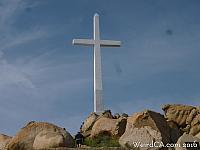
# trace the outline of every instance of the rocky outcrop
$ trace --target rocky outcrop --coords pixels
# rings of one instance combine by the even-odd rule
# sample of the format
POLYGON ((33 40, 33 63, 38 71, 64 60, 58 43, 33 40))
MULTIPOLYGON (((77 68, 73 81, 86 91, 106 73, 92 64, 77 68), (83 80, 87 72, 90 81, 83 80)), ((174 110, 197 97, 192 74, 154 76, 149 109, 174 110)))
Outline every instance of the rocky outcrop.
POLYGON ((171 121, 175 123, 180 127, 184 127, 188 124, 190 123, 193 118, 193 117, 195 114, 195 109, 196 111, 195 107, 191 106, 190 106, 175 104, 169 105, 171 104, 167 104, 166 106, 165 104, 163 108, 162 108, 165 113, 165 119, 166 117, 167 121, 171 121))
MULTIPOLYGON (((125 133, 120 137, 119 142, 123 147, 134 148, 136 148, 134 144, 136 142, 142 143, 145 144, 151 144, 153 140, 154 141, 159 142, 168 143, 171 141, 170 136, 170 129, 163 115, 160 114, 152 111, 147 110, 147 111, 136 113, 134 114, 130 117, 128 117, 125 133)), ((139 149, 149 149, 149 147, 145 148, 144 147, 142 148, 139 149)), ((156 150, 156 148, 153 149, 156 150)))
POLYGON ((91 135, 92 139, 93 138, 103 135, 107 135, 117 138, 119 138, 125 131, 127 119, 122 117, 121 117, 117 119, 112 119, 104 117, 101 117, 101 118, 97 120, 92 128, 91 135))
POLYGON ((92 128, 94 124, 99 116, 100 115, 98 115, 95 113, 91 113, 89 116, 83 123, 80 130, 81 130, 81 133, 86 137, 90 135, 91 133, 92 128))
POLYGON ((177 125, 173 122, 170 121, 168 122, 167 123, 170 129, 170 138, 172 143, 176 143, 178 139, 182 134, 182 133, 179 129, 177 125))
POLYGON ((117 136, 122 135, 120 134, 125 131, 122 131, 125 130, 124 124, 126 123, 126 118, 127 120, 128 115, 124 113, 125 114, 119 115, 121 114, 117 114, 113 116, 110 110, 106 110, 100 114, 92 113, 86 119, 81 126, 80 130, 84 137, 88 137, 90 136, 94 137, 99 134, 104 132, 104 131, 109 133, 112 135, 117 136), (95 125, 97 121, 97 124, 102 125, 100 126, 95 125), (94 124, 95 126, 93 130, 93 128, 94 124), (110 122, 110 124, 107 123, 110 122), (107 122, 104 121, 106 120, 107 122), (122 128, 123 126, 123 129, 122 128), (118 132, 120 133, 117 133, 118 132))
POLYGON ((127 118, 128 116, 128 114, 124 113, 120 116, 127 118))
POLYGON ((100 119, 100 117, 104 117, 108 118, 113 119, 113 116, 111 110, 106 110, 100 114, 99 117, 100 119))
POLYGON ((200 140, 200 133, 198 133, 195 137, 199 138, 200 140))
POLYGON ((200 109, 197 107, 183 105, 177 104, 168 105, 170 104, 166 105, 161 109, 163 109, 165 113, 165 117, 168 122, 174 122, 182 131, 182 132, 190 134, 194 136, 200 133, 200 109))
POLYGON ((66 146, 64 143, 65 143, 65 140, 62 134, 59 134, 53 131, 54 132, 50 131, 46 131, 44 130, 37 134, 36 136, 33 144, 33 148, 36 149, 52 148, 54 148, 66 146))
POLYGON ((11 139, 12 137, 2 134, 0 134, 0 150, 4 150, 4 149, 11 139))
POLYGON ((178 140, 176 144, 175 150, 187 150, 191 149, 198 150, 200 149, 199 145, 200 147, 199 143, 200 145, 200 139, 191 135, 187 134, 183 134, 178 140))
MULTIPOLYGON (((89 116, 83 123, 81 127, 81 133, 88 139, 94 140, 95 142, 99 140, 103 141, 109 139, 113 140, 125 148, 131 149, 150 150, 166 150, 163 148, 145 146, 137 148, 138 144, 142 144, 151 145, 153 142, 166 144, 169 143, 184 145, 184 143, 192 142, 200 140, 200 107, 187 106, 185 105, 171 104, 173 105, 166 105, 162 108, 165 114, 164 115, 148 110, 141 112, 136 113, 129 117, 126 113, 112 115, 110 110, 105 111, 100 114, 92 113, 89 116), (105 135, 105 137, 100 137, 105 135)), ((52 124, 43 122, 33 122, 35 121, 29 123, 24 127, 12 138, 8 136, 0 134, 0 150, 24 150, 41 149, 45 150, 50 149, 67 149, 74 146, 74 141, 71 135, 64 129, 52 124)), ((183 147, 177 148, 175 150, 187 150, 183 147)))
POLYGON ((196 136, 200 134, 200 110, 198 113, 193 119, 189 125, 189 130, 188 128, 189 134, 196 136))
POLYGON ((47 148, 66 147, 72 147, 74 146, 74 142, 72 136, 64 129, 52 124, 43 122, 34 122, 34 121, 29 123, 24 127, 12 138, 7 146, 7 150, 26 150, 36 148, 47 148))
POLYGON ((112 117, 115 119, 116 119, 120 118, 120 114, 118 113, 117 113, 112 117))

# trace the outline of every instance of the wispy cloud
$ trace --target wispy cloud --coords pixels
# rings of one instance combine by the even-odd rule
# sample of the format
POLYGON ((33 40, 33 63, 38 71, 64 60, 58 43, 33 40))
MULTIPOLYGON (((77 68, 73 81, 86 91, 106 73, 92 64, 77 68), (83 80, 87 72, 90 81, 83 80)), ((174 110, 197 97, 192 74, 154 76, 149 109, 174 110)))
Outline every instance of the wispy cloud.
POLYGON ((6 37, 2 40, 0 42, 1 45, 0 50, 4 50, 12 48, 12 47, 21 45, 26 44, 35 40, 37 40, 45 37, 46 35, 47 37, 47 32, 46 32, 43 30, 33 29, 25 32, 23 32, 18 35, 10 35, 6 37))
POLYGON ((37 6, 38 4, 38 2, 33 2, 22 0, 1 0, 0 7, 0 30, 2 33, 7 32, 12 29, 11 28, 11 27, 17 19, 20 14, 27 8, 32 8, 37 6))
POLYGON ((24 44, 42 37, 46 34, 44 32, 36 29, 34 29, 27 31, 23 31, 20 33, 16 33, 13 29, 17 16, 18 16, 23 12, 26 7, 32 7, 35 5, 30 4, 23 0, 3 0, 1 1, 0 10, 0 33, 1 31, 0 40, 0 51, 1 55, 0 60, 0 70, 1 68, 0 75, 0 89, 4 88, 8 85, 13 85, 11 84, 18 85, 22 85, 28 88, 34 88, 34 86, 32 82, 27 75, 27 74, 18 69, 17 67, 13 65, 8 63, 7 59, 4 56, 4 52, 8 49, 12 48, 16 46, 24 44))
POLYGON ((15 19, 14 16, 15 16, 20 13, 23 9, 24 8, 24 4, 22 0, 3 0, 1 1, 0 10, 0 29, 1 31, 6 29, 6 27, 12 23, 15 19))
POLYGON ((0 33, 1 31, 0 40, 0 46, 1 44, 0 50, 3 50, 7 48, 11 48, 13 46, 25 43, 38 38, 44 35, 44 31, 40 30, 36 28, 31 29, 27 31, 23 31, 17 32, 17 30, 15 27, 15 23, 20 15, 20 14, 24 12, 27 7, 31 8, 37 6, 36 3, 31 3, 27 1, 23 0, 3 0, 1 1, 0 10, 0 33))

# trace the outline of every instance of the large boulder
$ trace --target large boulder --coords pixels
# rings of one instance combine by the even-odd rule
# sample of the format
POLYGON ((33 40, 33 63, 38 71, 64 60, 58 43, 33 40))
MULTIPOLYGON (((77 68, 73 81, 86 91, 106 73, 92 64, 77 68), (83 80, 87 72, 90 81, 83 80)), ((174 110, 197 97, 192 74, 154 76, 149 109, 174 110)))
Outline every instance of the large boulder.
POLYGON ((91 113, 88 117, 83 123, 80 130, 81 130, 81 133, 86 137, 90 135, 91 133, 92 128, 94 124, 99 116, 100 115, 98 115, 95 113, 91 113))
POLYGON ((185 123, 191 121, 193 119, 193 115, 195 110, 195 107, 191 106, 182 105, 178 104, 166 104, 168 105, 164 105, 163 108, 162 108, 165 113, 165 119, 166 117, 167 121, 171 121, 175 123, 180 127, 187 127, 185 126, 189 123, 185 123))
POLYGON ((97 120, 92 128, 91 135, 92 139, 93 138, 106 134, 105 135, 113 136, 111 137, 119 138, 125 131, 127 119, 122 117, 121 117, 117 119, 112 119, 104 117, 102 117, 97 120))
POLYGON ((111 110, 106 110, 100 114, 99 117, 104 117, 108 118, 113 119, 113 116, 111 110))
POLYGON ((170 104, 166 105, 161 109, 163 109, 165 113, 165 117, 168 122, 173 122, 180 128, 182 132, 193 135, 194 136, 200 133, 200 109, 197 107, 183 105, 177 104, 168 105, 170 104))
POLYGON ((200 148, 200 144, 199 146, 200 142, 200 139, 191 135, 187 134, 183 134, 178 140, 176 144, 175 150, 188 150, 190 149, 195 150, 199 150, 200 148))
POLYGON ((193 119, 190 124, 190 127, 189 134, 196 136, 198 136, 200 133, 200 110, 198 113, 193 119))
POLYGON ((65 142, 65 140, 62 134, 59 134, 55 132, 43 130, 44 131, 42 131, 36 135, 33 145, 34 150, 35 149, 39 149, 52 148, 63 147, 65 142))
POLYGON ((198 133, 195 137, 199 138, 200 140, 200 133, 198 133))
POLYGON ((0 134, 0 150, 4 150, 4 149, 11 139, 12 137, 2 134, 0 134))
POLYGON ((36 148, 47 148, 66 147, 73 147, 74 145, 73 137, 64 129, 52 124, 44 122, 35 122, 33 121, 29 123, 24 127, 12 138, 7 146, 7 150, 26 150, 36 148))
POLYGON ((120 114, 119 113, 115 113, 117 114, 114 114, 113 118, 116 119, 120 118, 120 114))
MULTIPOLYGON (((160 114, 149 110, 146 110, 146 111, 133 114, 132 116, 128 117, 125 133, 120 137, 119 142, 121 146, 135 149, 136 147, 135 143, 146 144, 151 144, 153 140, 154 141, 156 142, 165 144, 170 142, 170 129, 163 115, 160 114)), ((141 150, 154 149, 152 150, 160 149, 158 148, 144 147, 140 147, 141 150)))
POLYGON ((94 112, 89 115, 82 124, 80 130, 84 137, 89 137, 91 134, 92 129, 94 124, 95 124, 95 122, 101 118, 105 118, 114 119, 114 118, 110 110, 105 110, 105 111, 99 114, 95 113, 94 112))

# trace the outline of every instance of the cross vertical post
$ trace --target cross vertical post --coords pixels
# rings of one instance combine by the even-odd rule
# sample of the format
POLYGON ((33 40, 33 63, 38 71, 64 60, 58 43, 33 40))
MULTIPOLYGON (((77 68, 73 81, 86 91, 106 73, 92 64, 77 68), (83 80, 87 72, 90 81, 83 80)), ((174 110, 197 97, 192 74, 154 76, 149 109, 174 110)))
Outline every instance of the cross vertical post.
POLYGON ((103 102, 102 97, 103 97, 102 79, 101 62, 101 57, 100 44, 99 40, 100 40, 99 21, 99 16, 100 15, 96 14, 94 16, 94 38, 95 42, 94 49, 94 112, 102 112, 103 110, 103 102))

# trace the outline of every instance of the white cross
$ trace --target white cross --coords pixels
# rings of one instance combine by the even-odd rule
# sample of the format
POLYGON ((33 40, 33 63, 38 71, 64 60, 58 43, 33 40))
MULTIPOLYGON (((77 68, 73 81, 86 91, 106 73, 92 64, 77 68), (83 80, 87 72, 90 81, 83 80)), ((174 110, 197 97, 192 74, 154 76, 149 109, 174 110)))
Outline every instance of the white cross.
POLYGON ((95 13, 94 18, 94 39, 74 39, 73 42, 74 45, 94 46, 94 112, 99 113, 104 111, 103 105, 102 94, 103 96, 102 80, 101 63, 101 52, 100 47, 120 47, 121 43, 121 41, 104 40, 100 40, 99 20, 99 15, 95 13))

